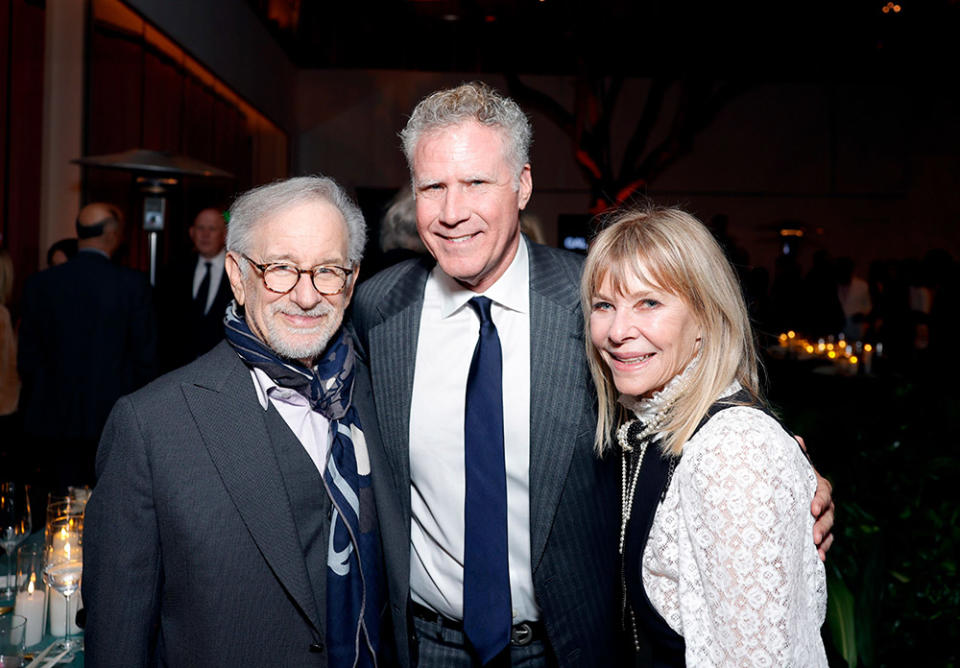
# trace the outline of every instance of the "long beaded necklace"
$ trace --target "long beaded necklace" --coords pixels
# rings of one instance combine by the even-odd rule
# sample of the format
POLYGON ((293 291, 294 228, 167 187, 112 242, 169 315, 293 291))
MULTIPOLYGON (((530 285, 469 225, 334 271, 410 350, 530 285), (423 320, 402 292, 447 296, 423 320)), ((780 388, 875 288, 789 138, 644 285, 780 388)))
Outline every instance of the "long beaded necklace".
POLYGON ((626 580, 624 559, 623 555, 627 528, 631 516, 634 498, 641 467, 646 451, 659 431, 674 402, 670 400, 644 424, 635 419, 622 424, 617 431, 617 440, 621 449, 622 477, 621 482, 622 516, 619 543, 619 551, 621 566, 621 582, 624 595, 623 601, 625 616, 623 621, 625 627, 628 615, 635 651, 640 652, 640 645, 635 613, 626 596, 626 580), (633 452, 637 452, 635 465, 631 467, 629 461, 633 452))
POLYGON ((668 412, 672 408, 673 402, 669 402, 645 424, 635 419, 622 424, 617 430, 617 439, 623 454, 621 459, 622 467, 622 482, 621 486, 622 512, 621 528, 619 543, 619 553, 622 558, 627 526, 631 515, 637 482, 643 459, 653 436, 659 432, 668 412), (630 463, 631 455, 634 451, 638 452, 635 465, 631 467, 630 463))

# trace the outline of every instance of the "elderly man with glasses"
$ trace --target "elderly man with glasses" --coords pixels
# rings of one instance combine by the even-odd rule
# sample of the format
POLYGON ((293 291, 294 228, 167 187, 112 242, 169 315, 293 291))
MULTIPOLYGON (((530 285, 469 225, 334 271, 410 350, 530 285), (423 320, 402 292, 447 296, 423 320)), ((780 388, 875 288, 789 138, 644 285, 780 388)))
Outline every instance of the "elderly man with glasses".
MULTIPOLYGON (((365 224, 360 210, 331 179, 304 176, 264 186, 242 195, 232 206, 227 241, 226 269, 235 299, 226 312, 226 339, 208 354, 118 402, 107 425, 98 454, 99 481, 87 508, 83 593, 87 611, 87 658, 95 666, 212 665, 374 666, 380 642, 379 617, 382 606, 380 536, 372 490, 387 467, 378 465, 379 444, 367 377, 342 326, 365 241, 365 224)), ((388 505, 380 515, 384 527, 398 522, 388 505)))

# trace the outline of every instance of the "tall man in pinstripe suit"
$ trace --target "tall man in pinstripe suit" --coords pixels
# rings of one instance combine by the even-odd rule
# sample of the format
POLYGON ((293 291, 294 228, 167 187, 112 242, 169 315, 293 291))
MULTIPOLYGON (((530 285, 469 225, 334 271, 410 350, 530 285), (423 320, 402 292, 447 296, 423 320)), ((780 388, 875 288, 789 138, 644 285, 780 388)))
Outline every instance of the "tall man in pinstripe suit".
POLYGON ((595 402, 584 356, 584 328, 579 302, 580 257, 534 244, 520 234, 519 215, 531 196, 530 122, 516 104, 480 83, 432 93, 418 105, 401 134, 416 196, 418 231, 435 261, 411 260, 385 270, 357 288, 352 319, 369 361, 380 430, 402 517, 401 525, 383 535, 399 665, 468 667, 481 665, 568 666, 619 666, 617 547, 619 512, 617 461, 594 457, 595 402), (463 622, 465 615, 465 398, 473 351, 478 344, 478 319, 468 304, 478 294, 487 297, 502 349, 503 440, 512 625, 503 651, 484 665, 463 622))
POLYGON ((510 643, 496 661, 528 661, 523 665, 616 666, 618 494, 615 461, 598 461, 591 452, 596 415, 584 358, 583 327, 577 292, 581 264, 576 256, 530 243, 519 232, 519 213, 531 196, 530 123, 516 104, 481 84, 470 84, 429 96, 416 108, 402 136, 417 199, 418 230, 436 262, 411 260, 384 271, 358 288, 353 319, 370 361, 380 427, 401 505, 404 526, 384 536, 390 586, 400 602, 410 596, 409 610, 393 609, 400 664, 417 663, 406 650, 413 647, 421 666, 462 666, 481 665, 463 631, 464 487, 464 390, 477 335, 477 317, 466 304, 476 294, 488 295, 503 351, 503 410, 508 524, 510 592, 513 621, 510 643))

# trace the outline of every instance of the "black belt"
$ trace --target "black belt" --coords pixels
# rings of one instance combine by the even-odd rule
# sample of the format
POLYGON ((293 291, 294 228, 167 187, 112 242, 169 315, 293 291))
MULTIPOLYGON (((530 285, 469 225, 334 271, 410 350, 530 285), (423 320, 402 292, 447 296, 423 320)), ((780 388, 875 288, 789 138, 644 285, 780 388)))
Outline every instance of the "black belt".
MULTIPOLYGON (((525 621, 513 625, 511 631, 511 645, 518 646, 525 646, 536 640, 543 640, 545 636, 545 631, 542 623, 525 621)), ((463 634, 464 630, 462 621, 451 619, 431 609, 416 602, 412 602, 412 610, 415 617, 428 622, 438 624, 444 628, 457 631, 463 634)))

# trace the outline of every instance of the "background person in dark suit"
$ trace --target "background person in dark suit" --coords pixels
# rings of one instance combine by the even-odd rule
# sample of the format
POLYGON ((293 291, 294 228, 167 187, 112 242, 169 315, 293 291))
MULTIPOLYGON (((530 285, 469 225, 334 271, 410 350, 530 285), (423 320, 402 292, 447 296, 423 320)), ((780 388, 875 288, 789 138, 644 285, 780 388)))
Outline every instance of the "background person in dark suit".
MULTIPOLYGON (((596 403, 585 361, 584 331, 579 300, 581 257, 528 242, 520 233, 519 213, 532 193, 529 122, 518 106, 481 83, 473 83, 431 94, 418 105, 401 134, 417 201, 418 232, 436 261, 410 260, 383 271, 359 287, 352 316, 371 368, 373 391, 386 455, 393 472, 405 536, 384 535, 399 665, 471 667, 523 662, 525 666, 620 666, 620 586, 617 537, 619 526, 619 463, 613 458, 597 459, 593 452, 596 403), (469 521, 469 402, 464 399, 474 378, 473 360, 489 326, 469 303, 478 295, 487 296, 502 350, 502 443, 505 480, 508 577, 508 609, 491 624, 505 627, 494 645, 474 640, 468 618, 469 521)), ((829 492, 818 502, 830 509, 829 492)), ((823 534, 833 522, 828 510, 823 534)))
POLYGON ((111 407, 121 395, 133 391, 154 377, 156 368, 156 343, 155 318, 149 285, 143 273, 113 264, 110 258, 122 241, 122 216, 111 204, 93 203, 81 208, 76 223, 79 251, 72 260, 33 275, 25 282, 19 338, 18 365, 23 383, 21 405, 25 436, 37 458, 36 463, 55 485, 92 484, 96 444, 111 407))
POLYGON ((160 334, 159 345, 161 365, 164 371, 173 369, 192 361, 215 346, 224 337, 223 320, 226 308, 232 298, 225 268, 226 227, 221 210, 208 208, 199 212, 188 231, 196 252, 186 261, 172 265, 163 275, 158 286, 158 301, 160 317, 160 334))
MULTIPOLYGON (((304 176, 264 186, 242 195, 232 206, 226 268, 237 303, 230 311, 226 340, 198 360, 119 400, 105 429, 97 460, 100 478, 86 509, 83 596, 87 611, 86 656, 90 666, 370 666, 378 643, 380 561, 379 536, 370 477, 388 471, 380 456, 367 376, 341 326, 364 245, 365 225, 360 210, 331 179, 304 176)), ((396 510, 387 505, 379 515, 384 526, 397 525, 396 510)))

